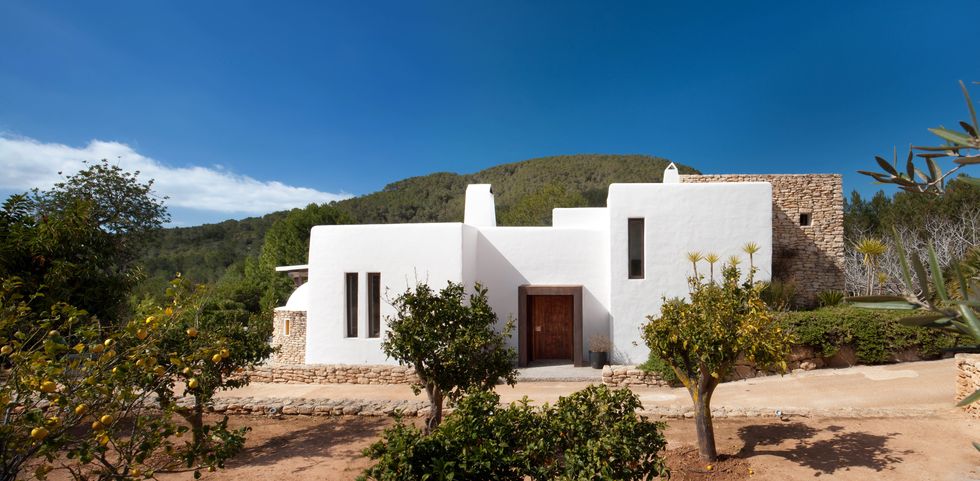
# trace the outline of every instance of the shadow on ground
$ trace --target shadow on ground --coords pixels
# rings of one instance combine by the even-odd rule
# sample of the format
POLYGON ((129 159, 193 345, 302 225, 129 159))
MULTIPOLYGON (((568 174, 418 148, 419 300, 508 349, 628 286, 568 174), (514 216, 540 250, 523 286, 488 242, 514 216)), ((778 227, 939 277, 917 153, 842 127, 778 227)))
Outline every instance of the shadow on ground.
POLYGON ((846 471, 856 467, 866 468, 879 472, 895 468, 891 465, 902 462, 904 456, 915 453, 912 451, 895 451, 886 445, 897 433, 880 435, 863 432, 846 432, 844 427, 832 425, 820 430, 797 422, 792 423, 755 425, 742 427, 738 431, 739 436, 745 444, 737 456, 745 458, 761 455, 770 455, 784 458, 799 465, 814 470, 814 476, 831 475, 838 471, 846 471))
MULTIPOLYGON (((288 458, 308 458, 325 457, 352 458, 361 454, 361 448, 352 448, 365 439, 378 438, 385 426, 376 419, 353 418, 343 423, 316 423, 266 439, 260 444, 248 447, 233 461, 228 463, 231 468, 236 462, 249 465, 274 465, 288 458)), ((301 468, 300 471, 312 468, 315 464, 301 468)))

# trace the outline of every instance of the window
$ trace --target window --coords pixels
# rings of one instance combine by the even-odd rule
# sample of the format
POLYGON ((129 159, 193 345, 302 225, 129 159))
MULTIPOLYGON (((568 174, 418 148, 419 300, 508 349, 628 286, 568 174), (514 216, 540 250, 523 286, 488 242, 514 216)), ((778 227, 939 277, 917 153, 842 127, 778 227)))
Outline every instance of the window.
POLYGON ((284 334, 289 337, 290 331, 290 321, 288 318, 284 320, 284 334))
POLYGON ((811 214, 809 213, 801 213, 799 217, 799 220, 800 226, 810 226, 811 224, 811 214))
POLYGON ((380 273, 368 273, 368 307, 368 337, 375 338, 380 337, 380 330, 381 321, 380 308, 381 286, 381 277, 380 273))
POLYGON ((358 333, 358 273, 345 273, 346 317, 346 337, 357 337, 358 333))
POLYGON ((632 218, 628 220, 628 273, 630 279, 644 279, 644 219, 640 218, 632 218))

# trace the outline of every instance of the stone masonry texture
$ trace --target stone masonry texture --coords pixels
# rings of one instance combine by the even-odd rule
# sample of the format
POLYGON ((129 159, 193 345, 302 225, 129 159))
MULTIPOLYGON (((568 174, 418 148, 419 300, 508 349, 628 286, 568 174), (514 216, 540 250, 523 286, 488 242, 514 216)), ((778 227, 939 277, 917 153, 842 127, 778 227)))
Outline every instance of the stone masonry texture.
MULTIPOLYGON (((974 392, 980 388, 980 354, 957 354, 955 360, 956 371, 957 375, 956 382, 956 401, 958 402, 974 392)), ((974 417, 980 418, 980 402, 975 402, 965 407, 966 411, 974 417)))
POLYGON ((272 346, 281 349, 271 359, 271 364, 303 364, 305 360, 306 326, 306 311, 276 310, 274 313, 272 346))
POLYGON ((803 174, 795 175, 733 174, 729 175, 682 175, 681 181, 688 183, 731 182, 770 182, 773 190, 773 279, 793 283, 795 287, 794 303, 805 306, 816 305, 817 294, 824 290, 843 290, 844 230, 842 176, 838 174, 803 174), (801 226, 801 215, 809 216, 809 226, 801 226))

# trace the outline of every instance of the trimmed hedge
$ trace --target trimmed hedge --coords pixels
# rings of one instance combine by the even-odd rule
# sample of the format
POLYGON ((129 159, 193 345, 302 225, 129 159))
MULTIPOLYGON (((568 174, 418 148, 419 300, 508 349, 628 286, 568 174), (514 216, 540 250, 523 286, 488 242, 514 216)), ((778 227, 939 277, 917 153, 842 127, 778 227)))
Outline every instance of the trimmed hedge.
POLYGON ((778 314, 778 318, 785 328, 796 337, 796 344, 812 347, 826 357, 833 356, 843 346, 852 346, 859 362, 863 364, 879 364, 893 362, 896 353, 914 349, 922 358, 935 358, 940 356, 942 351, 956 346, 959 336, 950 332, 934 329, 902 325, 897 320, 910 316, 912 311, 866 309, 842 305, 823 308, 811 311, 793 311, 778 314))
MULTIPOLYGON (((793 311, 777 313, 777 317, 785 329, 795 337, 794 345, 811 347, 818 353, 826 357, 834 356, 843 346, 852 346, 860 364, 881 364, 893 362, 897 353, 912 350, 924 359, 937 358, 946 350, 962 344, 963 338, 953 333, 936 329, 901 325, 897 320, 910 316, 912 311, 866 309, 845 305, 837 305, 810 311, 793 311)), ((652 356, 645 362, 637 367, 642 370, 659 373, 665 381, 676 383, 676 377, 671 368, 659 358, 652 356)))

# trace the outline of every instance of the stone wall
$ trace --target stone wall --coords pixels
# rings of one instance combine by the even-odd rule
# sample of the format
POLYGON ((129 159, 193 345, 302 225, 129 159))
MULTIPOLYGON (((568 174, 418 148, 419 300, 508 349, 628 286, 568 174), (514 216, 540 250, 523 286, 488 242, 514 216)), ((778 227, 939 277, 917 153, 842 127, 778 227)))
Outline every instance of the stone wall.
MULTIPOLYGON (((643 371, 636 366, 628 365, 615 365, 604 367, 602 375, 602 383, 610 387, 645 387, 668 386, 667 382, 662 379, 658 373, 643 371)), ((796 346, 791 351, 787 361, 787 369, 792 372, 802 372, 824 367, 843 367, 834 363, 835 358, 824 358, 812 348, 805 346, 796 346)), ((732 372, 724 381, 729 381, 752 378, 760 376, 773 375, 777 372, 759 370, 751 363, 741 358, 736 363, 732 372)))
MULTIPOLYGON (((957 354, 955 358, 955 363, 957 376, 956 381, 956 399, 957 403, 980 388, 980 354, 957 354)), ((966 411, 974 417, 980 418, 980 402, 976 402, 965 407, 966 411)))
POLYGON ((768 175, 735 174, 731 175, 681 175, 682 182, 694 183, 719 182, 769 182, 773 189, 773 279, 794 283, 796 289, 795 302, 801 305, 815 305, 817 293, 826 290, 842 290, 844 286, 843 270, 844 254, 843 200, 842 177, 838 174, 768 175), (809 226, 801 225, 801 215, 809 215, 809 226))
POLYGON ((662 379, 658 373, 644 371, 633 365, 615 365, 611 366, 607 365, 602 370, 602 383, 610 387, 647 387, 668 386, 668 383, 662 379))
POLYGON ((282 310, 275 310, 274 315, 274 326, 272 342, 273 347, 279 347, 280 351, 270 359, 272 364, 284 364, 288 365, 301 364, 305 363, 306 331, 306 311, 282 310))
POLYGON ((279 364, 272 364, 258 367, 248 373, 251 382, 278 383, 332 384, 407 384, 417 381, 414 369, 403 366, 381 365, 357 365, 295 364, 291 365, 279 364))

